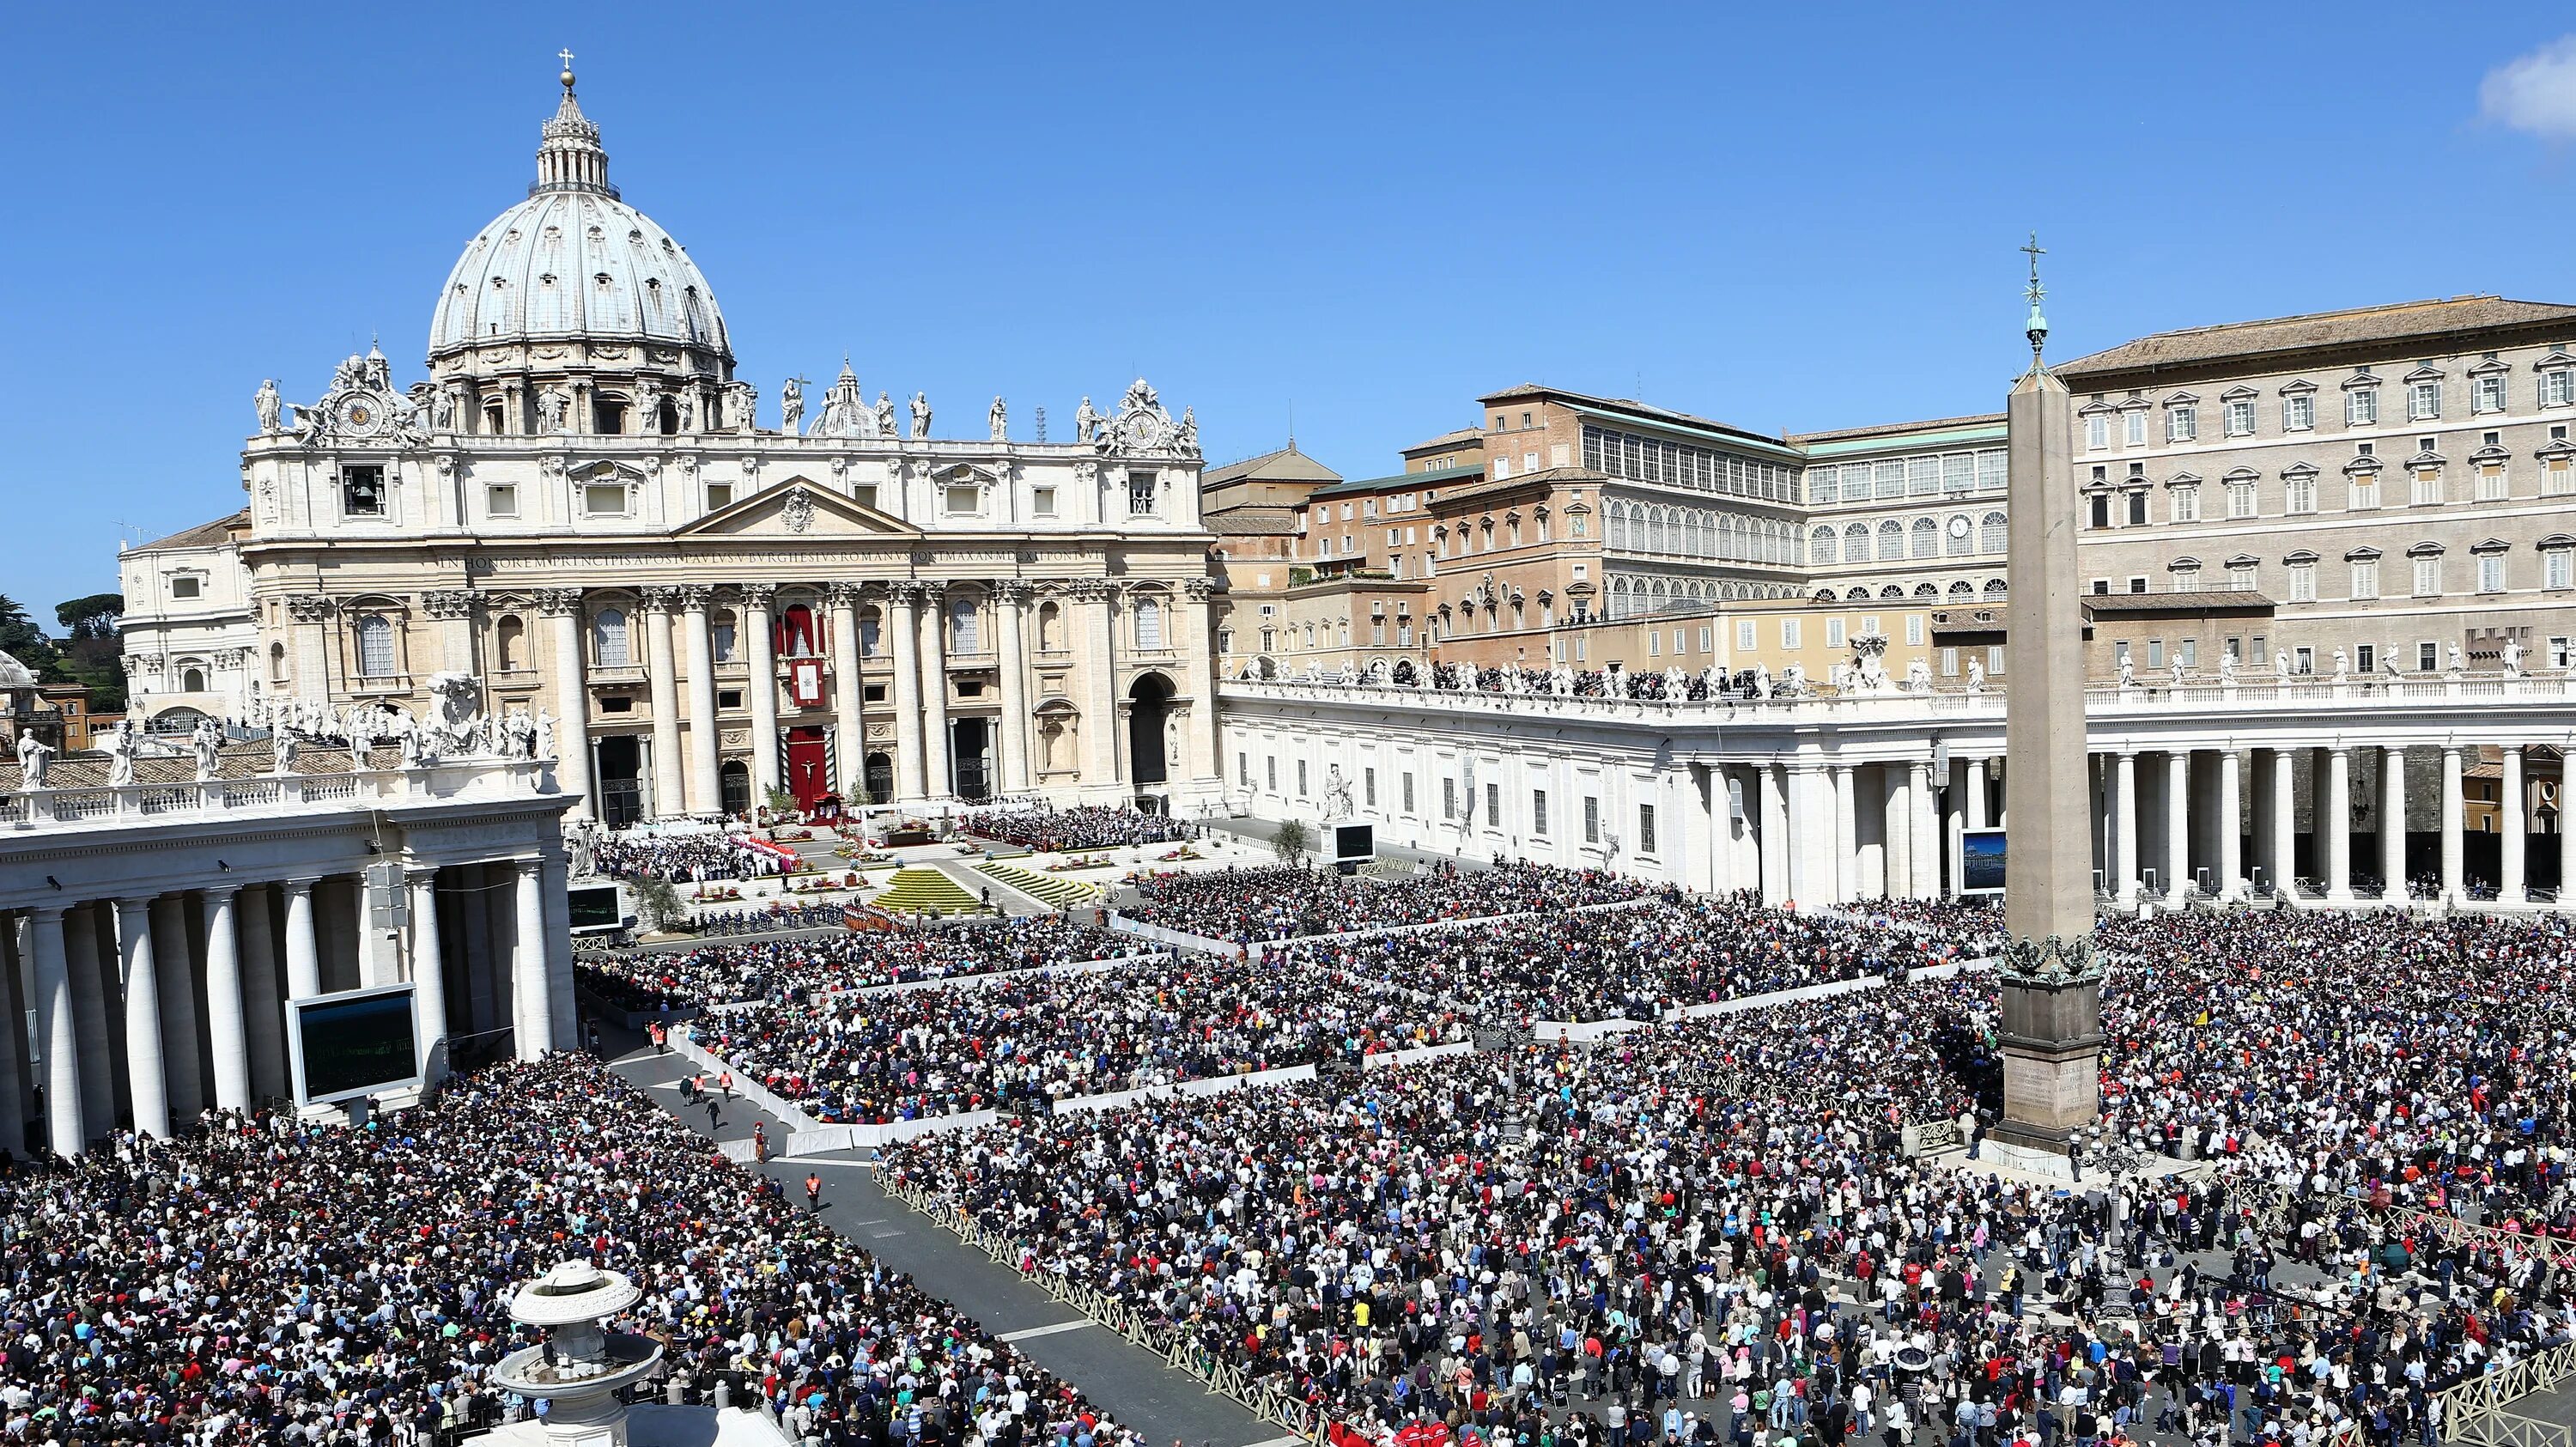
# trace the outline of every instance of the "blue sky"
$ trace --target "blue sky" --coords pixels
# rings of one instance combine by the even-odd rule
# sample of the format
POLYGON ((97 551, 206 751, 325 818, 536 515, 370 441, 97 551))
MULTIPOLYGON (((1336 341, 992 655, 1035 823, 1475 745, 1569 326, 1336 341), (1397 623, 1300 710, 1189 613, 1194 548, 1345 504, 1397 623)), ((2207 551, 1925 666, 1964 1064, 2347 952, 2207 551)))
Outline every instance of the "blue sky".
POLYGON ((262 376, 301 401, 376 331, 403 381, 417 378, 434 294, 466 240, 524 190, 565 45, 625 196, 674 232, 708 273, 769 418, 781 375, 828 379, 847 351, 870 391, 927 389, 947 431, 973 432, 992 394, 1048 409, 1060 437, 1081 394, 1107 399, 1141 370, 1173 405, 1194 404, 1213 461, 1298 442, 1349 476, 1394 471, 1396 447, 1475 419, 1477 393, 1524 380, 1643 398, 1762 430, 1823 428, 1994 409, 2018 360, 2023 232, 2041 232, 2060 356, 2163 328, 2469 291, 2569 301, 2576 51, 2541 7, 2150 10, 2049 27, 2032 6, 831 6, 807 10, 522 3, 377 8, 42 6, 14 10, 0 109, 12 146, 12 224, 0 229, 5 492, 17 523, 0 584, 50 625, 54 601, 113 586, 117 538, 154 538, 240 506, 236 456, 262 376))

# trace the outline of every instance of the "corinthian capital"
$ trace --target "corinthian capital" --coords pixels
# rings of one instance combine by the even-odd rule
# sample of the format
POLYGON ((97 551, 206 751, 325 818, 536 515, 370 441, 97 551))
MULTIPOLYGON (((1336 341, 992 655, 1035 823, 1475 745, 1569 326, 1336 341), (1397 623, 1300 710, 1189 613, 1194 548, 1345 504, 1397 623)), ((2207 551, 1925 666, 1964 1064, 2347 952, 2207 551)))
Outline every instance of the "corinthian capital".
POLYGON ((1015 606, 1024 605, 1030 598, 1032 590, 1030 583, 1019 579, 996 579, 987 584, 988 593, 996 604, 1015 606))
POLYGON ((757 582, 738 585, 737 591, 746 608, 759 611, 768 611, 774 607, 778 588, 774 583, 757 582))
POLYGON ((705 611, 713 600, 714 588, 709 584, 683 584, 671 590, 677 597, 681 607, 687 611, 694 612, 705 611))
POLYGON ((472 617, 480 600, 478 594, 470 590, 439 590, 423 594, 423 608, 426 615, 433 620, 460 620, 472 617))
POLYGON ((847 581, 837 581, 827 584, 824 591, 827 603, 834 607, 855 607, 861 598, 861 584, 847 581))
POLYGON ((676 611, 680 604, 679 589, 671 586, 649 586, 641 589, 641 597, 644 607, 650 610, 668 613, 676 611))
POLYGON ((582 591, 574 588, 540 589, 533 595, 540 614, 546 617, 564 617, 577 616, 581 608, 582 591))
POLYGON ((290 620, 299 623, 319 623, 330 617, 336 606, 333 599, 321 594, 299 594, 290 596, 285 599, 290 620))

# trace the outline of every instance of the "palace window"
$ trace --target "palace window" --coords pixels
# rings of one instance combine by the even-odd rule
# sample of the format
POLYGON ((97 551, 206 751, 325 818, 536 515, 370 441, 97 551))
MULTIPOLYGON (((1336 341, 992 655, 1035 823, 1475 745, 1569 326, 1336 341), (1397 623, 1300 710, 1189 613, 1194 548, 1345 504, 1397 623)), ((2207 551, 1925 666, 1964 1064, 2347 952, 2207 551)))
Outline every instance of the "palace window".
POLYGON ((2190 442, 2197 438, 2197 412, 2195 406, 2186 404, 2170 408, 2167 413, 2167 442, 2172 443, 2190 442))
POLYGON ((2548 407, 2566 406, 2576 402, 2576 368, 2554 367, 2540 373, 2539 397, 2541 405, 2548 407))
POLYGON ((945 505, 947 512, 953 515, 972 515, 980 511, 981 497, 981 488, 971 483, 950 485, 945 491, 945 505))
POLYGON ((627 615, 617 608, 605 608, 594 617, 594 651, 596 664, 601 667, 631 667, 630 633, 627 615))
POLYGON ((2494 373, 2476 378, 2473 396, 2473 410, 2482 413, 2503 411, 2506 405, 2506 381, 2503 373, 2494 373))
POLYGON ((2231 519, 2245 519, 2257 516, 2257 504, 2256 485, 2251 481, 2236 481, 2228 484, 2228 514, 2231 519))
POLYGON ((1134 613, 1136 647, 1141 650, 1158 650, 1166 647, 1163 606, 1157 599, 1145 598, 1137 602, 1134 613))
POLYGON ((2376 425, 2378 417, 2377 389, 2373 386, 2360 386, 2349 389, 2346 394, 2346 424, 2353 426, 2376 425))
POLYGON ((2312 430, 2314 423, 2314 398, 2307 393, 2295 393, 2283 398, 2283 426, 2285 431, 2299 431, 2312 430))
POLYGON ((2178 523, 2199 521, 2199 501, 2197 485, 2185 484, 2172 487, 2169 499, 2171 520, 2178 523))
POLYGON ((2293 515, 2314 513, 2317 509, 2315 480, 2312 475, 2300 474, 2285 478, 2285 511, 2293 515))
POLYGON ((2379 596, 2378 563, 2375 558, 2354 559, 2349 562, 2348 596, 2354 600, 2374 600, 2379 596))
POLYGON ((2086 445, 2088 450, 2106 450, 2109 446, 2109 419, 2107 415, 2097 414, 2086 418, 2086 445))
POLYGON ((384 678, 393 676, 396 672, 394 631, 390 620, 380 613, 368 613, 359 618, 356 625, 356 636, 359 672, 365 678, 384 678))
POLYGON ((2255 404, 2252 398, 2240 398, 2226 401, 2224 413, 2224 427, 2227 435, 2233 437, 2249 436, 2255 431, 2255 404))
POLYGON ((2316 595, 2316 565, 2311 559, 2289 563, 2288 568, 2289 601, 2296 603, 2314 602, 2316 595))
POLYGON ((2409 420, 2433 420, 2440 418, 2442 407, 2442 383, 2436 379, 2411 383, 2408 392, 2409 420))
POLYGON ((182 574, 173 576, 170 580, 170 595, 174 601, 194 600, 200 597, 202 589, 202 580, 196 576, 182 574))

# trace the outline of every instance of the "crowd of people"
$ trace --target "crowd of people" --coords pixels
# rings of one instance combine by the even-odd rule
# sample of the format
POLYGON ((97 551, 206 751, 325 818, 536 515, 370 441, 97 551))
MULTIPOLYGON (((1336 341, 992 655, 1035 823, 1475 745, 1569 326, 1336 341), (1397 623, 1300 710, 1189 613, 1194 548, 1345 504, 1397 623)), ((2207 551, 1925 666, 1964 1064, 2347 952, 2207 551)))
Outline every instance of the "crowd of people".
POLYGON ((1193 826, 1181 819, 1132 809, 1101 806, 1027 807, 976 811, 963 817, 956 826, 960 833, 1038 852, 1074 852, 1185 841, 1195 836, 1193 826))
POLYGON ((1371 1053, 1467 1039, 1464 1020, 1434 1016, 1394 996, 1355 994, 1322 972, 1242 959, 1189 956, 1114 965, 1104 970, 1044 970, 962 984, 769 1005, 702 1017, 691 1027, 692 1038, 720 1056, 739 1079, 754 1080, 824 1123, 876 1123, 993 1109, 1045 1111, 1058 1100, 1300 1065, 1353 1064, 1371 1053))
POLYGON ((1603 904, 1644 897, 1658 886, 1613 872, 1499 861, 1491 868, 1463 868, 1445 863, 1395 881, 1287 865, 1140 876, 1131 880, 1139 898, 1118 906, 1122 915, 1151 925, 1235 945, 1306 936, 1603 904))
POLYGON ((1159 949, 1138 938, 1077 924, 1061 916, 1047 915, 928 924, 917 929, 861 931, 705 945, 683 950, 629 950, 583 954, 576 969, 584 988, 607 998, 648 999, 662 1003, 620 1006, 629 1009, 698 1008, 713 1004, 769 1000, 800 1000, 810 994, 1125 957, 1159 949))
POLYGON ((1391 981, 1472 1010, 1483 1025, 1524 1028, 1534 1020, 1659 1019, 1694 1006, 1806 986, 1885 975, 1991 954, 1994 942, 1980 935, 1894 930, 1858 919, 1817 913, 1797 914, 1763 906, 1752 893, 1708 897, 1667 889, 1630 906, 1577 913, 1557 912, 1447 929, 1288 944, 1283 958, 1365 982, 1391 981))
POLYGON ((744 839, 717 833, 671 834, 603 834, 590 845, 590 863, 596 874, 638 882, 650 879, 679 884, 726 880, 749 880, 785 874, 788 859, 779 851, 754 845, 744 839))
POLYGON ((19 1169, 0 1180, 1 1411, 10 1442, 177 1444, 445 1444, 527 1410, 492 1384, 501 1357, 537 1339, 508 1316, 512 1289, 570 1256, 631 1276, 643 1296, 612 1325, 661 1340, 667 1377, 688 1401, 771 1407, 810 1435, 840 1443, 979 1439, 987 1447, 1088 1438, 1103 1447, 1144 1447, 1073 1388, 782 1198, 774 1183, 729 1161, 588 1055, 562 1054, 541 1063, 500 1065, 450 1082, 438 1102, 357 1129, 274 1117, 223 1120, 181 1142, 123 1136, 71 1164, 19 1169))

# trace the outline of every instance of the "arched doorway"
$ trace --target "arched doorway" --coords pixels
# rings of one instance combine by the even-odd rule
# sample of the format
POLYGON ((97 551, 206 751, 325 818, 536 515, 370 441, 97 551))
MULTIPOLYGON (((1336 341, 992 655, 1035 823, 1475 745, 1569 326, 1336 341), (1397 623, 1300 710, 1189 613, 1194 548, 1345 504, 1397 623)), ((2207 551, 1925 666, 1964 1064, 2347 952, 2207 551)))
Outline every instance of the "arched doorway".
POLYGON ((801 725, 788 729, 785 744, 785 784, 800 810, 813 808, 816 801, 834 790, 830 772, 830 751, 823 727, 813 725, 801 725))
POLYGON ((864 759, 864 786, 867 796, 865 803, 882 804, 891 802, 894 790, 894 775, 892 759, 889 754, 881 751, 868 753, 864 759))
POLYGON ((208 716, 198 709, 182 706, 172 708, 152 716, 145 725, 145 731, 151 735, 184 736, 192 733, 208 716))
POLYGON ((1166 735, 1170 701, 1173 691, 1170 682, 1160 674, 1148 673, 1137 677, 1130 690, 1130 755, 1133 784, 1139 787, 1163 783, 1168 777, 1166 735))
POLYGON ((972 801, 991 796, 993 722, 978 715, 951 719, 950 725, 953 792, 957 797, 972 801))
POLYGON ((747 764, 740 760, 726 760, 720 766, 720 807, 725 814, 737 816, 748 816, 751 811, 751 782, 747 764))
POLYGON ((599 738, 596 747, 596 770, 603 823, 611 827, 622 827, 637 822, 643 814, 643 740, 637 735, 615 735, 599 738))

